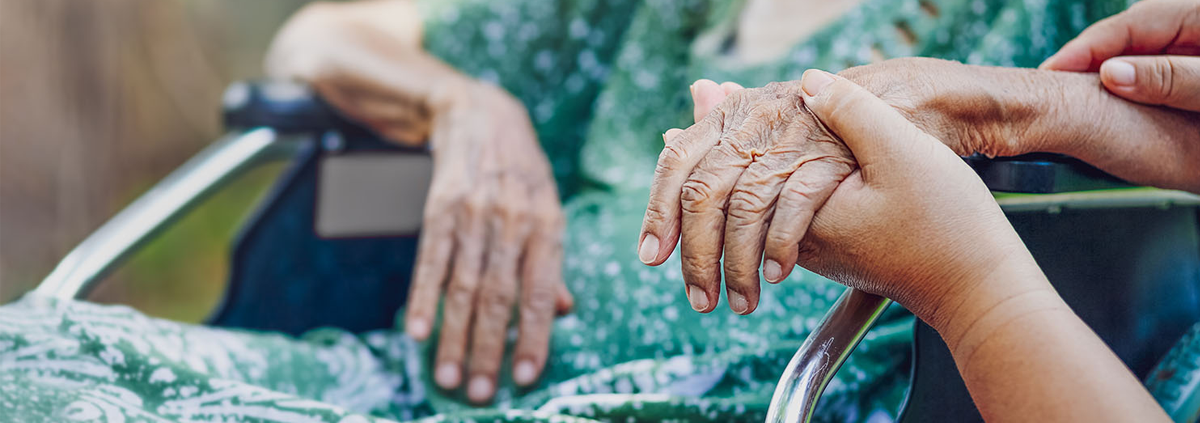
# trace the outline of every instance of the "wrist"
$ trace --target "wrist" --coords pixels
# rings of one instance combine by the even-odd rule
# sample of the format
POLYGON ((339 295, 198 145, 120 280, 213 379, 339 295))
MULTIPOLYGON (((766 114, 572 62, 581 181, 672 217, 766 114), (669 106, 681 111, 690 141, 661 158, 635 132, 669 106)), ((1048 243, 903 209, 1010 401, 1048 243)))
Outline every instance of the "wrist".
POLYGON ((427 87, 420 100, 430 112, 434 120, 452 110, 461 107, 472 99, 471 92, 478 82, 469 77, 456 72, 452 72, 430 79, 427 87))
POLYGON ((965 360, 977 346, 992 334, 1010 322, 1031 314, 1051 310, 1070 310, 1050 284, 1027 250, 1021 249, 1003 260, 987 273, 965 284, 961 291, 949 297, 936 309, 934 314, 921 317, 941 335, 954 356, 965 360))
POLYGON ((898 110, 921 129, 941 140, 959 155, 982 154, 992 157, 1011 156, 1033 152, 1061 153, 1076 156, 1087 155, 1095 137, 1095 121, 1102 118, 1106 95, 1096 75, 968 65, 952 61, 924 58, 906 58, 886 61, 879 64, 848 69, 839 74, 862 85, 898 110))

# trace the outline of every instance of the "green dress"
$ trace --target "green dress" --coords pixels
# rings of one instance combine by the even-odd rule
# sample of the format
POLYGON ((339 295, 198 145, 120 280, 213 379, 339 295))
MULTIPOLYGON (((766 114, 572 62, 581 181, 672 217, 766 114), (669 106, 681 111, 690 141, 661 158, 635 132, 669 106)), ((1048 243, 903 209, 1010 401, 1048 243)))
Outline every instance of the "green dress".
MULTIPOLYGON (((1126 8, 1126 1, 970 0, 867 0, 774 61, 745 67, 723 50, 735 30, 741 2, 708 0, 609 1, 589 0, 432 0, 422 3, 427 49, 464 72, 505 87, 525 103, 559 180, 567 217, 564 276, 577 301, 573 313, 556 321, 544 377, 535 388, 517 389, 505 368, 494 404, 486 408, 469 407, 462 393, 439 390, 432 382, 431 365, 436 343, 418 344, 396 330, 354 334, 332 329, 315 330, 298 339, 280 335, 210 328, 149 318, 129 308, 29 297, 0 308, 0 421, 202 421, 365 422, 381 420, 484 421, 587 421, 595 419, 634 421, 762 421, 773 389, 788 360, 844 287, 808 272, 798 271, 782 284, 765 286, 756 313, 737 316, 721 307, 707 316, 692 312, 685 297, 677 254, 660 267, 648 268, 637 261, 635 245, 663 130, 688 125, 692 110, 687 88, 697 78, 738 81, 747 87, 796 78, 808 67, 836 70, 870 62, 872 57, 931 56, 989 65, 1034 66, 1090 23, 1126 8)), ((908 382, 912 316, 893 306, 830 384, 817 412, 817 421, 883 422, 893 420, 908 382)))

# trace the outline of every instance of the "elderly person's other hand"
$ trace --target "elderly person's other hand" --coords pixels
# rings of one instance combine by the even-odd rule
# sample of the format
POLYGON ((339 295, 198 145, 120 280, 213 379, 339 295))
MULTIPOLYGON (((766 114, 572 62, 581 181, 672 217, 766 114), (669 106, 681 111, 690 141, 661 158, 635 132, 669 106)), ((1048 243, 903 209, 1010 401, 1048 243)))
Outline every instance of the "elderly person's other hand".
POLYGON ((1135 4, 1126 11, 1098 22, 1087 29, 1041 65, 1040 69, 1082 72, 1099 72, 1103 83, 1112 93, 1130 100, 1146 104, 1161 105, 1200 112, 1200 56, 1200 27, 1200 0, 1147 0, 1135 4))
POLYGON ((417 265, 406 309, 406 331, 419 341, 431 336, 439 302, 444 297, 435 379, 442 388, 457 388, 463 381, 463 366, 469 353, 467 397, 474 402, 486 402, 494 394, 514 307, 519 310, 519 336, 515 348, 513 377, 519 385, 534 383, 546 361, 551 325, 555 313, 569 309, 572 300, 563 283, 561 273, 561 238, 563 216, 548 160, 539 145, 524 106, 503 89, 467 78, 420 49, 420 22, 414 5, 406 1, 374 1, 350 3, 314 3, 301 10, 280 30, 267 56, 266 67, 271 76, 304 80, 345 115, 363 123, 391 141, 418 146, 427 139, 435 162, 433 180, 425 211, 417 265))

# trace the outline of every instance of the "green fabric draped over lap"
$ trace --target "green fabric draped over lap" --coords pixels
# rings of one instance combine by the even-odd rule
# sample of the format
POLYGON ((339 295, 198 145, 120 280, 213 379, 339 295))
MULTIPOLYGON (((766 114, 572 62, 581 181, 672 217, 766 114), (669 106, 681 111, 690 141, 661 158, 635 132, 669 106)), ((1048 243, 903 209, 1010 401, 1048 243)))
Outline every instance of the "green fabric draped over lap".
MULTIPOLYGON (((522 421, 659 420, 762 421, 775 383, 794 352, 844 287, 802 270, 780 284, 764 286, 759 310, 749 316, 736 316, 723 305, 707 316, 692 312, 685 298, 678 254, 656 269, 640 265, 634 250, 663 131, 688 125, 692 115, 688 86, 699 77, 757 86, 771 81, 796 79, 810 66, 833 71, 870 62, 873 57, 930 56, 988 65, 1033 67, 1092 22, 1125 9, 1127 1, 971 0, 867 0, 774 60, 747 66, 725 50, 737 27, 741 1, 665 0, 638 2, 626 0, 430 0, 422 3, 426 49, 469 75, 501 85, 524 102, 556 172, 567 213, 564 278, 576 297, 576 310, 555 323, 548 365, 537 387, 515 388, 505 367, 496 400, 491 407, 470 407, 461 392, 442 391, 433 384, 430 370, 436 343, 417 344, 395 330, 356 334, 326 328, 296 339, 279 335, 218 329, 153 319, 128 308, 30 298, 0 308, 0 421, 240 421, 345 422, 429 420, 522 421)), ((908 381, 912 316, 897 306, 887 313, 831 383, 818 410, 817 421, 887 422, 895 415, 908 381)))

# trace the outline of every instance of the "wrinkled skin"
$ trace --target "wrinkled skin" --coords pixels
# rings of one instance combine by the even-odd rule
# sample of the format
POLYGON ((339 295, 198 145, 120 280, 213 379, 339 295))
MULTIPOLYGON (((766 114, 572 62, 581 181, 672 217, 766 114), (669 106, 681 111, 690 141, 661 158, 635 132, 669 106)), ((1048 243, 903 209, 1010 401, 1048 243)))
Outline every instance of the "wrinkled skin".
MULTIPOLYGON (((681 132, 671 131, 659 161, 639 245, 639 256, 645 264, 661 265, 681 241, 684 281, 694 310, 712 312, 719 297, 722 264, 732 311, 741 314, 753 312, 759 298, 759 265, 768 281, 782 281, 797 263, 800 244, 812 218, 839 183, 856 167, 854 159, 804 108, 795 81, 736 92, 714 103, 723 90, 710 81, 701 81, 692 87, 698 108, 713 105, 711 111, 697 110, 698 123, 681 132)), ((936 137, 961 157, 977 152, 990 156, 1009 156, 1038 151, 1073 155, 1127 180, 1151 185, 1200 191, 1200 121, 1194 113, 1137 105, 1108 94, 1094 75, 971 66, 941 60, 912 58, 849 69, 839 74, 877 95, 922 130, 936 137)))
POLYGON ((545 362, 551 324, 555 314, 557 297, 562 309, 570 307, 561 274, 563 216, 548 161, 539 146, 525 110, 519 102, 498 88, 481 84, 475 90, 463 94, 466 106, 453 108, 435 121, 430 139, 435 157, 435 173, 426 208, 416 272, 406 314, 410 334, 429 330, 418 326, 431 324, 440 296, 445 295, 435 378, 447 388, 459 385, 457 372, 470 350, 468 397, 474 401, 489 400, 495 388, 494 379, 500 368, 510 319, 517 304, 520 317, 514 364, 517 383, 532 384, 545 362), (450 281, 443 291, 442 282, 448 275, 450 281))
POLYGON ((856 288, 893 298, 934 327, 945 341, 975 403, 986 420, 994 422, 1027 421, 1031 415, 1047 421, 1169 421, 1163 410, 1098 336, 1058 296, 979 177, 942 142, 916 126, 889 105, 851 81, 811 69, 802 77, 806 107, 855 153, 858 168, 839 185, 813 219, 809 234, 801 243, 800 261, 805 267, 856 288))
POLYGON ((426 205, 416 268, 406 309, 406 331, 419 341, 430 338, 439 303, 443 303, 434 379, 442 388, 453 389, 467 381, 467 398, 476 403, 488 402, 494 394, 514 310, 520 315, 514 358, 514 380, 523 386, 535 382, 547 359, 551 325, 556 312, 565 313, 573 302, 561 278, 563 214, 548 160, 541 149, 524 106, 501 88, 465 77, 421 50, 419 15, 410 1, 380 1, 347 3, 313 3, 294 15, 278 34, 267 56, 266 68, 272 77, 304 80, 347 117, 359 121, 387 139, 410 146, 428 145, 434 160, 434 175, 426 205))
MULTIPOLYGON (((722 240, 724 244, 725 276, 731 309, 740 314, 750 313, 757 304, 758 279, 757 266, 776 201, 787 206, 779 210, 815 210, 854 168, 854 159, 847 148, 820 128, 804 108, 797 83, 770 83, 766 87, 736 91, 691 127, 668 140, 660 156, 647 213, 647 223, 662 225, 643 232, 656 238, 643 242, 642 259, 654 264, 661 263, 682 237, 682 261, 689 300, 696 311, 709 312, 715 308, 719 295, 722 240)), ((780 220, 808 220, 812 215, 777 215, 780 220)), ((707 89, 702 82, 698 90, 707 89)))

